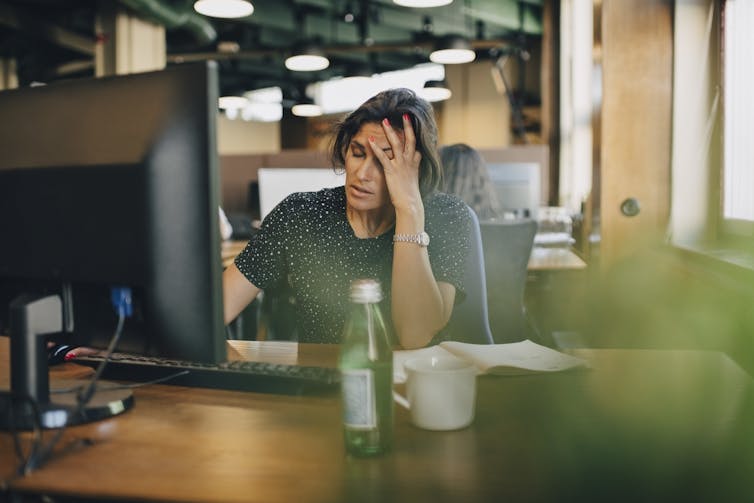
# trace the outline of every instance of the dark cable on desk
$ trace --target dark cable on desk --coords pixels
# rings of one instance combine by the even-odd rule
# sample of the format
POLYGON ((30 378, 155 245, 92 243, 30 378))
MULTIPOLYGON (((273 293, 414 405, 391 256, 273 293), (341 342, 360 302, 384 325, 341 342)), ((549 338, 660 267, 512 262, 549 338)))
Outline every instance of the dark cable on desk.
POLYGON ((36 455, 42 440, 41 415, 37 402, 31 397, 27 395, 20 395, 16 393, 8 392, 3 392, 2 395, 7 395, 9 401, 8 414, 8 422, 14 445, 14 449, 20 466, 23 466, 31 458, 36 455), (24 453, 22 445, 20 432, 15 427, 16 422, 14 401, 23 401, 28 402, 32 409, 32 416, 34 419, 32 427, 32 440, 28 458, 24 453))
MULTIPOLYGON (((111 293, 111 299, 118 315, 118 322, 114 333, 109 344, 104 357, 86 386, 77 392, 77 406, 71 415, 67 416, 63 425, 57 429, 54 435, 46 445, 41 446, 41 436, 34 444, 30 455, 22 464, 19 469, 20 475, 25 475, 40 467, 50 459, 54 448, 59 441, 68 426, 68 418, 81 415, 94 394, 97 382, 116 347, 122 334, 126 316, 132 315, 131 292, 129 288, 119 287, 113 287, 111 293)), ((65 449, 80 445, 81 441, 77 440, 65 449)))
MULTIPOLYGON (((125 389, 133 389, 158 384, 189 374, 190 370, 183 370, 167 376, 144 382, 124 384, 115 384, 108 386, 98 386, 98 390, 103 391, 125 389)), ((83 385, 73 387, 56 389, 49 392, 52 394, 62 394, 80 391, 85 386, 83 385)))

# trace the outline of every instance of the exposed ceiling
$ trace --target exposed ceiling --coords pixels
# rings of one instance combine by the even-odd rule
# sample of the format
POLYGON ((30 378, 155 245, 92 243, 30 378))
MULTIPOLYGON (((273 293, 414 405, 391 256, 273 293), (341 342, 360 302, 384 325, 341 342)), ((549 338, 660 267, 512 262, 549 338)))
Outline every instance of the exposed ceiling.
MULTIPOLYGON (((541 38, 542 0, 456 0, 448 6, 428 9, 414 9, 397 6, 390 0, 252 0, 255 9, 251 17, 235 20, 223 20, 204 17, 192 11, 193 0, 119 0, 119 6, 166 27, 168 63, 211 58, 219 61, 222 90, 251 89, 275 85, 300 88, 308 82, 341 76, 364 65, 375 73, 404 68, 427 61, 433 39, 448 34, 461 34, 470 38, 479 58, 490 58, 513 48, 525 48, 541 38), (282 62, 295 42, 314 38, 321 43, 331 61, 330 68, 319 72, 289 72, 282 62)), ((57 79, 93 75, 96 18, 98 10, 116 2, 112 0, 0 0, 0 57, 16 59, 19 85, 26 85, 34 81, 48 82, 57 79)))

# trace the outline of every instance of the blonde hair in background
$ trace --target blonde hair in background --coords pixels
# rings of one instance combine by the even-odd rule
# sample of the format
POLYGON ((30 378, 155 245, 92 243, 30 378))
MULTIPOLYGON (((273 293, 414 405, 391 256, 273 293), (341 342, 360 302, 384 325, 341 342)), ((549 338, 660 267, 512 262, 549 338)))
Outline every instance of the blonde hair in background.
POLYGON ((443 171, 442 192, 455 195, 461 199, 474 210, 480 220, 487 220, 502 217, 501 207, 489 176, 486 163, 479 153, 473 148, 463 143, 454 144, 440 148, 440 159, 443 171))

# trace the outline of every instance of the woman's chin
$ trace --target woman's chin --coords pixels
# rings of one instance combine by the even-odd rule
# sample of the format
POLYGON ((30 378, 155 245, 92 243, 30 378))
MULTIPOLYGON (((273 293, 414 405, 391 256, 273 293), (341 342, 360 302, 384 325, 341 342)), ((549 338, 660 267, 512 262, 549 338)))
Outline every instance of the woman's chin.
POLYGON ((347 197, 348 206, 353 210, 360 211, 368 211, 378 209, 382 206, 374 197, 347 197))

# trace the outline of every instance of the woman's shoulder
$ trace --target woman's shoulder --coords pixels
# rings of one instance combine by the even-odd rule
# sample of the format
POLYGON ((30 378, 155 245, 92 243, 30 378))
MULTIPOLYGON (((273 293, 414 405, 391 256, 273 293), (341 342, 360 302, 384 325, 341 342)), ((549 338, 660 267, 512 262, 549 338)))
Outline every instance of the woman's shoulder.
POLYGON ((471 225, 471 216, 468 207, 462 200, 455 196, 440 192, 436 192, 425 199, 425 206, 426 226, 430 236, 434 236, 437 242, 443 242, 448 239, 455 240, 460 236, 466 236, 471 225))
POLYGON ((424 202, 425 206, 425 212, 430 215, 444 216, 446 217, 455 216, 461 218, 468 215, 468 207, 461 199, 454 195, 441 192, 435 192, 427 197, 424 202))

